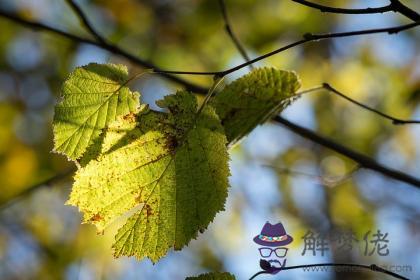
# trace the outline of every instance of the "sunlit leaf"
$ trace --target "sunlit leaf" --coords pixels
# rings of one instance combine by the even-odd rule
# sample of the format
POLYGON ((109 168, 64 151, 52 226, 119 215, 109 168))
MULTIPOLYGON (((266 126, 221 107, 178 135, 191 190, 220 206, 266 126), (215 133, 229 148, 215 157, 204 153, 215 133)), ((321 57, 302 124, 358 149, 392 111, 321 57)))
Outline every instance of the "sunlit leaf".
POLYGON ((77 68, 64 83, 62 91, 62 99, 55 108, 54 123, 53 121, 55 143, 54 144, 54 151, 63 153, 73 160, 80 158, 86 150, 100 135, 103 128, 118 117, 138 110, 139 102, 139 93, 135 92, 133 93, 125 85, 128 81, 128 74, 126 66, 109 64, 103 65, 93 63, 86 66, 77 68))
POLYGON ((218 211, 223 210, 227 194, 229 168, 225 133, 214 110, 208 105, 197 115, 197 98, 186 92, 179 92, 175 95, 171 95, 158 102, 159 106, 169 109, 169 114, 150 111, 144 111, 138 115, 129 114, 110 124, 105 133, 100 156, 77 171, 72 192, 68 203, 77 206, 84 214, 84 222, 95 224, 99 232, 117 218, 128 217, 126 223, 119 229, 114 246, 116 256, 124 255, 129 256, 133 255, 139 258, 148 257, 154 262, 166 254, 170 247, 180 249, 209 225, 218 211))
POLYGON ((259 68, 227 85, 222 91, 213 97, 210 103, 215 109, 221 120, 226 132, 227 138, 229 143, 234 143, 247 134, 258 125, 264 122, 273 115, 282 111, 285 107, 291 103, 292 99, 300 85, 297 75, 293 72, 280 70, 273 68, 259 68))

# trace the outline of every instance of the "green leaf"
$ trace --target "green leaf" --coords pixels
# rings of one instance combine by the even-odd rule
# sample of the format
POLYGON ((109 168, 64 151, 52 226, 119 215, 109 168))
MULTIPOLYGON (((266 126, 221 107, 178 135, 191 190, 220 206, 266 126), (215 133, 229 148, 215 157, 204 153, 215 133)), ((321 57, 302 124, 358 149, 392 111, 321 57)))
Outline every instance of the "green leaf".
POLYGON ((63 85, 61 102, 56 105, 53 125, 55 142, 54 145, 54 151, 66 154, 70 159, 75 160, 81 157, 88 147, 98 138, 105 127, 119 116, 125 115, 131 112, 137 112, 139 105, 139 92, 132 93, 125 85, 128 81, 128 72, 126 66, 109 64, 103 65, 93 63, 86 66, 76 68, 63 85))
POLYGON ((225 272, 213 272, 209 273, 203 274, 193 277, 187 277, 186 280, 234 280, 236 279, 235 276, 229 273, 225 272))
POLYGON ((207 106, 197 115, 197 98, 186 92, 179 92, 163 99, 157 104, 168 109, 170 113, 162 113, 151 111, 143 112, 137 115, 129 114, 110 124, 105 131, 101 153, 98 157, 77 171, 73 188, 68 204, 76 206, 84 213, 84 222, 95 224, 100 232, 113 221, 122 217, 128 217, 126 223, 119 229, 114 246, 116 256, 135 256, 139 258, 148 257, 154 262, 166 254, 170 247, 180 250, 184 246, 201 231, 205 229, 219 211, 223 210, 227 194, 229 170, 225 134, 213 107, 207 106))
POLYGON ((217 94, 211 99, 210 103, 215 109, 220 118, 225 129, 228 141, 232 145, 250 132, 258 125, 264 122, 272 116, 281 112, 286 106, 290 104, 296 92, 300 86, 300 82, 295 72, 279 70, 274 68, 259 68, 227 85, 222 91, 217 94))

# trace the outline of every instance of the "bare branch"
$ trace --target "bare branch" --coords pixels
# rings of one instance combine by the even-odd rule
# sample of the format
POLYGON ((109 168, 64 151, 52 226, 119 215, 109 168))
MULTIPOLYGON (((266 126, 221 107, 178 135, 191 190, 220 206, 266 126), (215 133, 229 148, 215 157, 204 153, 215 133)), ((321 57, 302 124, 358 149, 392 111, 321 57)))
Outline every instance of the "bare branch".
MULTIPOLYGON (((78 42, 90 44, 97 46, 124 57, 146 68, 153 68, 155 73, 159 73, 168 79, 183 85, 189 89, 201 93, 207 90, 170 74, 213 75, 221 77, 236 71, 246 66, 252 66, 252 63, 256 62, 296 46, 309 42, 332 38, 344 37, 386 32, 390 34, 394 33, 417 26, 419 22, 408 25, 379 29, 362 30, 358 31, 315 35, 311 34, 304 35, 304 39, 288 45, 254 59, 250 60, 244 49, 234 34, 230 26, 224 1, 219 1, 225 23, 226 30, 237 48, 247 62, 224 71, 207 72, 169 71, 161 70, 150 62, 141 59, 130 54, 116 46, 108 42, 97 33, 77 4, 71 0, 66 0, 78 16, 81 21, 91 34, 95 37, 96 41, 89 40, 45 25, 41 23, 29 21, 12 14, 0 10, 0 15, 31 28, 50 31, 78 42)), ((356 161, 361 167, 368 168, 381 173, 395 179, 409 183, 414 185, 420 188, 420 180, 402 172, 385 167, 372 159, 321 136, 307 129, 294 124, 279 116, 274 118, 274 120, 295 132, 313 141, 342 154, 356 161)), ((367 269, 373 271, 382 273, 400 279, 408 279, 400 275, 374 265, 325 263, 323 264, 313 264, 285 267, 281 269, 286 270, 309 267, 322 267, 331 266, 336 267, 340 266, 367 269)), ((391 0, 391 4, 387 7, 366 9, 364 12, 353 10, 339 9, 341 12, 346 11, 349 13, 363 13, 384 12, 384 9, 398 8, 398 12, 416 21, 419 21, 419 15, 402 4, 397 0, 391 0)), ((37 189, 69 175, 73 171, 66 171, 65 173, 57 175, 40 184, 30 187, 13 199, 0 206, 0 210, 5 208, 17 199, 32 192, 37 189)), ((389 119, 393 120, 394 123, 402 123, 402 121, 389 116, 349 98, 336 90, 327 84, 323 84, 324 88, 346 99, 355 104, 389 119)), ((262 270, 250 278, 255 278, 256 276, 267 272, 262 270)), ((296 2, 306 2, 306 5, 311 6, 308 1, 304 1, 292 0, 296 2)))
POLYGON ((393 7, 393 9, 395 12, 399 12, 401 14, 414 21, 419 21, 420 19, 420 14, 404 5, 398 0, 390 0, 393 7))
POLYGON ((75 13, 79 18, 82 23, 93 37, 100 43, 103 44, 107 44, 106 40, 94 29, 80 7, 72 0, 66 0, 66 1, 71 8, 72 8, 75 13))
POLYGON ((272 56, 276 54, 280 53, 292 48, 309 42, 325 40, 326 39, 348 37, 382 33, 395 34, 399 32, 413 28, 420 25, 420 21, 414 23, 403 25, 391 27, 374 29, 368 29, 346 32, 333 33, 321 34, 314 34, 308 33, 303 35, 304 39, 299 40, 282 47, 253 59, 245 63, 243 63, 229 69, 222 71, 201 72, 189 71, 171 71, 167 70, 163 71, 154 71, 160 73, 172 74, 193 75, 211 75, 224 76, 241 69, 247 66, 256 62, 272 56))
POLYGON ((416 12, 410 9, 406 6, 402 4, 399 0, 390 0, 390 4, 385 6, 373 8, 369 7, 360 9, 353 9, 337 8, 319 4, 304 0, 290 0, 292 1, 308 7, 320 10, 322 12, 340 14, 370 14, 390 12, 397 12, 414 21, 420 21, 420 15, 416 12))
POLYGON ((280 116, 277 116, 272 119, 276 122, 288 128, 299 135, 334 151, 349 158, 358 163, 361 167, 373 170, 382 174, 390 178, 404 182, 420 188, 420 179, 412 176, 408 174, 385 166, 381 164, 373 159, 369 157, 344 146, 332 140, 325 137, 321 136, 310 130, 306 128, 300 126, 289 121, 280 116))
POLYGON ((322 86, 315 87, 307 90, 305 90, 297 94, 296 96, 300 96, 322 89, 324 89, 360 107, 376 114, 389 120, 391 120, 394 125, 415 124, 420 124, 420 120, 405 120, 397 118, 394 117, 366 105, 347 96, 333 87, 327 83, 323 83, 322 86))
MULTIPOLYGON (((117 46, 110 43, 102 43, 89 39, 78 36, 49 26, 42 23, 30 20, 25 19, 15 14, 6 11, 0 10, 0 17, 5 18, 22 25, 28 28, 32 29, 36 31, 47 31, 66 38, 78 43, 83 43, 93 45, 125 58, 133 63, 138 65, 144 68, 150 69, 154 69, 158 74, 160 71, 159 67, 148 61, 140 58, 129 53, 122 49, 117 46)), ((187 89, 194 92, 203 93, 207 92, 206 88, 192 83, 179 77, 165 73, 160 73, 161 76, 171 81, 184 86, 187 89)))
POLYGON ((336 8, 324 5, 319 4, 304 0, 290 0, 292 1, 308 7, 320 10, 322 12, 330 13, 345 14, 369 14, 382 13, 394 11, 392 9, 392 5, 391 3, 388 5, 380 7, 370 8, 372 7, 358 9, 354 9, 336 8))
MULTIPOLYGON (((63 31, 54 28, 38 22, 24 19, 17 15, 12 13, 0 10, 0 17, 6 18, 24 26, 36 30, 47 31, 67 38, 75 42, 93 45, 125 58, 133 63, 146 68, 151 68, 162 76, 174 82, 184 86, 189 90, 201 94, 205 94, 208 90, 207 88, 200 86, 171 74, 215 75, 219 76, 224 76, 256 62, 291 48, 308 42, 326 39, 361 35, 379 33, 387 33, 392 34, 415 27, 420 25, 420 21, 410 24, 386 28, 362 30, 349 32, 335 33, 314 35, 312 34, 306 34, 303 39, 282 47, 278 49, 232 68, 224 71, 204 72, 168 71, 161 70, 151 62, 144 60, 129 53, 110 43, 104 44, 63 31)), ((402 172, 391 169, 381 165, 372 159, 359 153, 323 137, 309 130, 291 122, 279 116, 272 119, 276 122, 285 126, 296 133, 307 139, 324 146, 348 157, 359 163, 363 167, 371 169, 384 174, 389 177, 420 187, 420 180, 402 172)))
POLYGON ((77 42, 85 43, 97 46, 118 55, 122 56, 135 63, 143 67, 154 69, 153 72, 161 74, 164 77, 172 81, 185 86, 187 89, 197 93, 205 93, 209 90, 173 75, 175 74, 188 75, 208 75, 222 77, 241 69, 256 62, 264 59, 292 48, 309 42, 335 38, 347 37, 381 33, 395 34, 399 32, 413 28, 420 25, 420 21, 409 24, 385 28, 359 30, 355 31, 323 34, 314 34, 308 33, 303 36, 305 38, 279 48, 273 51, 226 70, 205 72, 193 71, 163 70, 152 63, 130 54, 116 46, 109 43, 104 44, 77 36, 45 25, 41 23, 24 19, 14 14, 3 11, 0 10, 0 16, 11 20, 36 30, 43 30, 55 33, 73 40, 77 42))
MULTIPOLYGON (((245 49, 242 45, 239 40, 234 33, 231 26, 228 16, 226 6, 226 4, 224 0, 219 0, 219 4, 224 21, 225 25, 225 29, 227 33, 236 47, 246 62, 247 62, 251 61, 245 49)), ((253 69, 252 63, 248 66, 252 69, 253 69)))

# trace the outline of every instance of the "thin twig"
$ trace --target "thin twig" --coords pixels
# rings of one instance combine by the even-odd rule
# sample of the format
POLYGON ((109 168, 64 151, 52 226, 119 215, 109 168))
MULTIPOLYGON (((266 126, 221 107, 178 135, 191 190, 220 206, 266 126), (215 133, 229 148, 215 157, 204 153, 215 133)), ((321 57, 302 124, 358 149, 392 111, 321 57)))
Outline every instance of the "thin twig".
POLYGON ((68 4, 73 10, 78 17, 79 19, 89 32, 99 43, 103 44, 107 44, 107 42, 94 28, 90 23, 89 21, 80 7, 72 0, 66 0, 66 1, 68 4))
POLYGON ((395 34, 399 32, 413 28, 420 25, 420 21, 412 23, 398 26, 383 28, 371 29, 367 29, 347 32, 343 32, 322 34, 317 34, 307 33, 303 35, 304 39, 299 40, 279 48, 275 50, 255 58, 245 63, 243 63, 229 69, 221 71, 202 72, 190 71, 173 71, 169 70, 161 71, 156 72, 170 74, 195 75, 213 75, 224 76, 241 69, 249 65, 290 49, 297 46, 302 45, 309 42, 325 40, 326 39, 348 37, 382 33, 395 34))
MULTIPOLYGON (((226 4, 224 0, 218 0, 219 4, 223 18, 225 26, 225 29, 235 46, 246 62, 247 62, 251 61, 245 49, 242 45, 238 38, 233 31, 231 26, 227 12, 226 4)), ((251 64, 248 66, 252 69, 253 69, 253 65, 251 64)))
POLYGON ((307 90, 302 91, 296 94, 295 97, 304 95, 321 89, 324 89, 360 107, 376 114, 385 118, 389 120, 391 120, 394 125, 415 124, 420 124, 420 120, 405 120, 397 118, 394 117, 366 105, 347 96, 341 92, 334 88, 329 84, 327 83, 323 83, 322 86, 315 87, 307 90))
POLYGON ((351 102, 352 103, 365 109, 381 116, 392 121, 392 123, 396 125, 407 124, 419 124, 420 122, 419 120, 404 120, 391 116, 380 111, 363 104, 345 95, 337 90, 327 83, 323 83, 323 88, 351 102))
POLYGON ((308 7, 320 10, 322 12, 330 13, 345 14, 369 14, 382 13, 394 11, 392 9, 392 5, 391 3, 388 5, 380 7, 370 8, 372 7, 358 9, 354 9, 336 8, 328 6, 310 2, 311 1, 301 0, 290 0, 292 1, 308 7))
POLYGON ((277 116, 272 119, 276 122, 288 128, 299 135, 323 146, 349 158, 358 163, 361 167, 375 171, 381 173, 386 176, 412 185, 420 189, 420 179, 412 176, 408 174, 385 166, 371 158, 358 152, 344 146, 332 140, 322 136, 308 129, 295 124, 280 116, 277 116))
POLYGON ((310 42, 328 39, 382 33, 395 34, 399 32, 413 28, 420 25, 420 21, 409 24, 385 28, 369 29, 346 32, 319 34, 314 34, 308 33, 304 35, 304 39, 299 40, 253 59, 247 62, 238 65, 229 69, 220 71, 211 71, 207 72, 193 71, 163 70, 152 63, 135 56, 110 43, 103 44, 98 42, 71 34, 40 23, 24 19, 12 13, 0 10, 0 16, 37 30, 43 30, 55 33, 78 42, 94 45, 126 58, 134 63, 146 68, 153 68, 155 73, 158 73, 170 80, 186 87, 187 89, 197 93, 206 93, 208 89, 175 76, 175 74, 182 75, 214 75, 222 77, 241 69, 247 66, 297 46, 310 42))
POLYGON ((398 0, 390 0, 394 8, 394 11, 399 13, 414 21, 419 21, 420 19, 420 14, 413 10, 409 8, 403 4, 398 0))
MULTIPOLYGON (((370 270, 374 272, 377 272, 388 275, 397 279, 409 280, 409 279, 401 275, 388 270, 381 267, 375 264, 368 265, 349 263, 322 263, 318 264, 311 264, 292 266, 284 267, 280 269, 283 270, 290 270, 303 268, 320 267, 340 267, 357 268, 370 270)), ((259 271, 250 278, 250 280, 256 278, 256 276, 263 274, 268 274, 271 272, 263 271, 259 271)))
MULTIPOLYGON (((368 157, 356 153, 344 147, 325 138, 319 136, 311 131, 293 124, 278 116, 274 119, 302 135, 306 135, 311 139, 318 139, 318 142, 323 143, 325 147, 330 147, 335 150, 341 150, 343 154, 355 159, 361 166, 385 173, 389 176, 403 180, 410 181, 415 185, 420 186, 420 182, 418 180, 398 171, 392 170, 382 166, 368 157)), ((367 30, 351 32, 322 35, 315 35, 309 34, 305 35, 303 40, 282 48, 250 61, 245 52, 231 30, 224 5, 224 1, 218 1, 221 3, 227 31, 237 47, 241 52, 247 62, 231 69, 217 73, 210 74, 222 77, 243 67, 292 47, 311 41, 319 40, 327 38, 351 36, 384 32, 395 33, 405 29, 407 27, 396 27, 385 29, 367 30)), ((153 68, 158 72, 170 79, 175 81, 175 78, 166 74, 185 74, 189 73, 202 74, 201 72, 184 72, 174 73, 177 71, 160 71, 150 63, 142 60, 129 54, 115 46, 105 41, 95 30, 91 25, 81 10, 73 1, 69 0, 68 2, 79 16, 85 26, 96 39, 98 43, 94 42, 94 44, 124 56, 134 61, 140 62, 140 64, 149 68, 153 68)), ((322 264, 313 264, 293 266, 282 268, 284 270, 324 266, 335 266, 356 267, 379 272, 392 276, 399 279, 408 279, 400 275, 374 265, 347 264, 327 263, 322 264)), ((59 178, 62 178, 63 174, 59 174, 42 183, 29 188, 19 195, 19 197, 52 182, 59 178)), ((27 21, 13 16, 7 15, 8 18, 27 25, 32 25, 27 21)), ((47 27, 47 30, 55 32, 62 35, 72 35, 66 37, 71 37, 79 39, 79 37, 47 27)), ((37 23, 31 26, 41 28, 46 26, 37 23)), ((83 40, 77 40, 93 44, 92 41, 81 38, 83 40)), ((340 95, 341 93, 335 91, 331 86, 327 88, 340 95)), ((251 279, 265 272, 263 271, 255 274, 251 279)), ((410 28, 416 26, 417 24, 409 27, 410 28)), ((5 13, 0 11, 0 15, 5 13)), ((391 1, 394 3, 400 1, 391 1)), ((69 175, 66 172, 65 176, 69 175)))
POLYGON ((327 177, 320 175, 312 174, 297 170, 293 170, 285 167, 281 167, 269 165, 263 165, 263 166, 275 169, 277 171, 281 174, 293 176, 300 176, 305 177, 310 179, 314 179, 320 182, 320 184, 324 185, 328 187, 334 187, 340 185, 350 179, 356 172, 360 170, 361 166, 357 164, 355 167, 353 167, 350 171, 336 179, 330 179, 327 177))
POLYGON ((322 12, 340 14, 370 14, 390 12, 397 12, 414 21, 420 21, 420 15, 416 12, 404 5, 398 0, 390 0, 390 4, 385 6, 373 8, 369 7, 360 9, 353 9, 337 8, 319 4, 304 0, 290 0, 292 1, 308 7, 320 10, 322 12))
POLYGON ((274 169, 279 173, 281 174, 295 176, 300 176, 305 177, 310 179, 314 179, 323 183, 324 179, 322 176, 310 173, 302 172, 304 171, 290 169, 286 167, 282 167, 270 165, 263 165, 263 167, 266 167, 274 169))
MULTIPOLYGON (((130 54, 116 46, 111 44, 104 44, 69 33, 46 25, 38 22, 24 19, 13 13, 0 10, 0 17, 6 18, 17 23, 29 28, 46 31, 65 37, 75 42, 84 43, 96 46, 115 54, 121 56, 138 65, 147 68, 153 68, 155 72, 168 79, 174 82, 184 86, 191 91, 202 94, 208 92, 207 88, 195 84, 171 74, 168 70, 160 73, 160 69, 152 63, 130 54)), ((307 139, 331 149, 348 157, 359 163, 363 167, 369 168, 382 173, 387 176, 420 187, 420 180, 407 174, 384 167, 377 163, 372 159, 362 155, 335 142, 318 135, 315 133, 278 116, 273 119, 276 122, 285 126, 294 132, 307 139)), ((391 34, 418 26, 420 22, 388 28, 365 30, 351 32, 337 33, 317 35, 307 34, 304 39, 285 46, 245 63, 224 71, 202 73, 208 75, 213 75, 228 74, 233 72, 253 63, 296 46, 303 44, 310 41, 315 41, 319 39, 323 39, 387 32, 391 34)), ((196 72, 183 72, 186 73, 198 73, 196 72)))
POLYGON ((179 77, 165 73, 160 73, 160 68, 152 63, 148 61, 133 55, 129 53, 115 45, 108 43, 105 44, 60 30, 42 23, 30 20, 25 19, 13 13, 8 12, 0 9, 0 17, 5 18, 29 28, 38 31, 45 31, 53 33, 62 36, 75 42, 88 44, 93 45, 125 58, 133 63, 138 65, 144 68, 150 69, 154 69, 154 72, 159 73, 163 77, 171 81, 183 86, 187 89, 191 91, 199 93, 203 93, 207 92, 207 88, 190 82, 179 77))

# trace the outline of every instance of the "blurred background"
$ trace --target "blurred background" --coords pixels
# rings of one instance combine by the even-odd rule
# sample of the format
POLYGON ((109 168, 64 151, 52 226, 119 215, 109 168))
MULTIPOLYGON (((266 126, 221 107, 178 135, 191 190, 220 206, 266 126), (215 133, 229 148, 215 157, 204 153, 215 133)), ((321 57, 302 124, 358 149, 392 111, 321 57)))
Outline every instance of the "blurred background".
MULTIPOLYGON (((125 63, 133 74, 142 70, 130 62, 94 46, 76 43, 48 32, 35 32, 0 17, 0 279, 180 279, 208 271, 228 271, 245 280, 260 270, 258 248, 252 241, 267 220, 274 224, 281 221, 295 241, 289 246, 287 265, 328 262, 349 262, 403 267, 398 272, 412 279, 420 279, 420 190, 371 171, 357 168, 357 164, 340 155, 302 138, 283 127, 270 123, 260 126, 231 151, 231 185, 225 212, 219 213, 209 228, 181 252, 171 252, 154 266, 149 260, 139 261, 133 258, 114 259, 110 248, 115 230, 111 228, 102 236, 97 236, 92 225, 80 225, 81 217, 76 208, 65 205, 72 183, 71 175, 60 175, 51 182, 30 192, 31 187, 58 174, 66 174, 74 165, 64 157, 50 152, 53 146, 52 127, 53 109, 59 95, 62 82, 75 67, 93 62, 125 63), (302 254, 304 247, 303 237, 308 230, 325 235, 338 231, 353 232, 358 240, 351 250, 344 252, 331 245, 325 255, 302 254), (389 254, 384 256, 364 254, 364 233, 378 231, 387 234, 389 254)), ((420 28, 393 35, 382 34, 314 42, 294 48, 259 62, 255 66, 272 66, 297 72, 301 76, 303 90, 327 82, 349 96, 396 117, 408 119, 420 119, 420 28)), ((222 70, 244 62, 224 30, 224 24, 217 1, 203 0, 117 0, 79 0, 80 5, 100 34, 129 52, 151 61, 164 69, 203 71, 222 70)), ((394 126, 388 121, 321 90, 303 97, 282 113, 286 118, 374 158, 382 163, 420 178, 420 125, 394 126)), ((408 19, 394 13, 371 15, 340 15, 324 14, 287 0, 226 0, 233 28, 252 58, 301 38, 304 33, 324 33, 390 26, 409 23, 408 19)), ((85 37, 89 35, 64 0, 1 0, 0 9, 85 37)), ((142 92, 142 101, 150 104, 181 87, 155 75, 144 75, 130 87, 142 92)), ((292 270, 279 272, 278 279, 385 279, 386 276, 370 272, 344 272, 336 271, 310 272, 292 270)), ((387 5, 387 0, 349 1, 334 1, 334 6, 351 8, 387 5)), ((211 85, 211 77, 197 76, 183 77, 204 86, 211 85)), ((248 67, 226 77, 230 81, 248 72, 248 67)), ((419 0, 402 1, 420 12, 419 0)), ((274 279, 262 275, 259 279, 274 279)))

